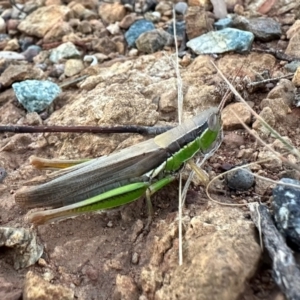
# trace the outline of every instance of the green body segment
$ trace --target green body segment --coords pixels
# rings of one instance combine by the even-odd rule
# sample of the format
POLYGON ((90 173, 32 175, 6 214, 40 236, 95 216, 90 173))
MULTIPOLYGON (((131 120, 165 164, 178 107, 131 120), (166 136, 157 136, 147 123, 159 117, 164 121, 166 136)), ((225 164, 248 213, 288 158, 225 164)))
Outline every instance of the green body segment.
POLYGON ((176 174, 187 160, 191 159, 197 152, 204 154, 215 148, 215 144, 219 142, 219 137, 222 130, 218 108, 211 108, 194 118, 154 138, 104 157, 94 159, 72 167, 59 171, 50 177, 48 182, 35 186, 22 187, 15 195, 16 202, 28 207, 38 207, 53 206, 59 208, 33 213, 28 217, 30 221, 37 224, 41 224, 66 217, 97 210, 117 207, 134 201, 147 193, 151 195, 171 182, 176 178, 176 174))

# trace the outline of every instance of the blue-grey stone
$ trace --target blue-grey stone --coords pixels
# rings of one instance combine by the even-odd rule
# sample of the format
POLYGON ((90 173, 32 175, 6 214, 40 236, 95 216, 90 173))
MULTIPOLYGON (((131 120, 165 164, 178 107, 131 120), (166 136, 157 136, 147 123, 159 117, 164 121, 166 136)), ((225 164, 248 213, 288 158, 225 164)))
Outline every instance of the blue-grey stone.
POLYGON ((144 20, 139 20, 132 24, 128 30, 125 34, 125 38, 127 42, 130 47, 134 46, 137 39, 142 33, 155 29, 155 28, 154 24, 150 21, 145 20, 143 19, 144 20))
POLYGON ((284 67, 287 71, 292 73, 296 72, 297 68, 300 67, 300 61, 293 61, 289 63, 284 66, 284 67))
POLYGON ((224 19, 219 19, 218 21, 214 23, 214 27, 218 30, 220 30, 226 28, 231 27, 232 23, 232 18, 222 18, 224 19))
POLYGON ((250 50, 254 37, 253 33, 231 28, 226 28, 221 30, 213 32, 213 31, 209 32, 191 40, 186 45, 193 50, 197 54, 205 54, 224 53, 230 51, 242 52, 250 50))
MULTIPOLYGON (((176 24, 176 35, 179 37, 183 38, 186 28, 186 26, 185 21, 177 21, 176 24)), ((166 30, 168 33, 174 36, 173 23, 172 21, 171 25, 170 23, 168 27, 166 30)))
POLYGON ((232 189, 242 191, 250 189, 253 186, 255 179, 250 169, 246 168, 244 168, 240 169, 234 170, 226 174, 226 177, 225 175, 227 185, 232 189))
POLYGON ((281 27, 280 23, 271 18, 262 17, 256 18, 252 18, 248 19, 242 16, 238 16, 233 19, 233 27, 243 30, 252 32, 257 40, 264 41, 264 42, 271 41, 275 39, 279 39, 281 35, 281 27))
POLYGON ((281 233, 286 239, 289 245, 294 246, 292 247, 300 251, 300 182, 296 180, 288 178, 282 178, 278 183, 286 183, 295 185, 299 186, 299 188, 278 184, 276 186, 273 190, 273 200, 272 204, 273 206, 275 223, 278 229, 281 233))
POLYGON ((182 14, 183 16, 186 12, 188 8, 188 6, 186 2, 179 2, 175 4, 175 12, 178 14, 182 14))
POLYGON ((3 181, 7 174, 5 169, 2 167, 0 167, 0 183, 3 181))
POLYGON ((28 112, 41 112, 45 110, 61 92, 60 87, 56 84, 50 81, 28 80, 11 84, 18 100, 28 112))

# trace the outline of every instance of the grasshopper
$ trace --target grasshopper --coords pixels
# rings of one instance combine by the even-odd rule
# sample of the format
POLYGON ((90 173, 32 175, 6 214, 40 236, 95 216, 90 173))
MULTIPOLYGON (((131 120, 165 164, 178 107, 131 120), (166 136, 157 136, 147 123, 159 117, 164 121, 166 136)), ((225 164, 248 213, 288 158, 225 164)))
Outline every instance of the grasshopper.
MULTIPOLYGON (((52 207, 52 209, 30 213, 27 220, 38 225, 88 212, 118 207, 136 200, 143 196, 146 196, 150 216, 152 210, 150 196, 168 184, 175 180, 177 175, 187 161, 195 156, 198 152, 204 156, 208 157, 218 148, 222 140, 223 134, 220 113, 220 107, 209 108, 193 118, 186 121, 180 125, 153 138, 111 154, 80 163, 76 162, 69 162, 72 166, 53 173, 43 182, 37 185, 21 187, 15 194, 15 201, 20 205, 27 208, 52 207)), ((35 161, 46 166, 50 166, 51 162, 35 161)), ((58 162, 51 164, 60 167, 66 167, 58 162)))

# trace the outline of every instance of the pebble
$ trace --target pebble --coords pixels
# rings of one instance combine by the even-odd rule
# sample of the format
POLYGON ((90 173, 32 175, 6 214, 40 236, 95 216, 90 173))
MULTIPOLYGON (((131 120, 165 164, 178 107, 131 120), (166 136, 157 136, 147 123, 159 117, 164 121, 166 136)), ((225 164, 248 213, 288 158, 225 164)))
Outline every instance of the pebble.
POLYGON ((0 183, 3 181, 7 174, 5 169, 2 167, 0 167, 0 183))
POLYGON ((74 58, 78 58, 80 57, 80 53, 77 49, 75 45, 71 42, 67 42, 62 44, 56 48, 52 50, 49 58, 51 62, 56 63, 60 61, 62 59, 74 58))
POLYGON ((0 59, 15 60, 25 60, 25 56, 22 54, 12 51, 0 51, 0 59))
POLYGON ((239 29, 252 32, 257 40, 264 41, 264 42, 271 41, 277 39, 279 39, 282 33, 280 23, 271 18, 261 17, 248 19, 242 16, 238 16, 233 19, 233 26, 239 29))
POLYGON ((33 62, 33 58, 39 54, 42 50, 40 46, 34 45, 29 46, 23 53, 22 53, 25 57, 28 62, 33 62))
POLYGON ((126 13, 126 8, 121 4, 116 2, 112 4, 110 3, 101 3, 98 10, 98 13, 101 18, 105 23, 109 24, 114 23, 118 21, 120 21, 125 17, 126 13))
POLYGON ((225 175, 227 185, 232 189, 235 190, 244 191, 249 189, 254 185, 255 179, 254 175, 252 173, 249 168, 243 168, 241 169, 233 170, 225 175))
POLYGON ((190 48, 197 54, 206 54, 223 53, 231 51, 242 52, 250 50, 254 37, 253 33, 231 28, 226 28, 219 31, 214 32, 210 32, 199 37, 193 39, 188 42, 187 45, 190 48))
POLYGON ((300 67, 300 61, 293 61, 289 63, 284 66, 284 67, 287 71, 292 73, 296 72, 297 68, 300 67))
POLYGON ((188 6, 186 2, 179 2, 175 4, 175 12, 178 14, 182 14, 183 16, 186 12, 188 8, 188 6))
POLYGON ((214 23, 214 27, 218 30, 220 30, 226 28, 231 27, 233 22, 232 19, 233 18, 222 18, 224 19, 219 19, 218 21, 214 23))
POLYGON ((293 77, 292 81, 296 87, 300 87, 300 67, 298 67, 293 77))
POLYGON ((64 73, 66 77, 71 77, 79 73, 84 69, 84 65, 82 61, 83 60, 77 59, 69 59, 68 61, 67 59, 65 66, 64 73))
POLYGON ((12 86, 18 100, 28 112, 41 112, 46 109, 61 92, 60 87, 56 84, 50 81, 29 80, 25 80, 25 81, 13 83, 12 86))
MULTIPOLYGON (((298 252, 300 249, 300 189, 284 185, 278 184, 273 190, 273 199, 272 206, 273 204, 275 222, 278 229, 291 245, 295 247, 298 252)), ((288 178, 283 178, 278 182, 283 183, 293 184, 300 187, 300 182, 296 180, 288 178)))
POLYGON ((167 45, 171 45, 173 41, 173 36, 168 33, 162 29, 156 29, 143 33, 136 41, 136 45, 138 50, 145 53, 153 53, 159 50, 161 50, 167 45))
POLYGON ((294 34, 293 35, 290 40, 286 49, 285 54, 289 55, 293 57, 300 58, 300 49, 299 45, 300 37, 300 31, 299 31, 294 34))
POLYGON ((140 35, 144 33, 155 29, 155 28, 154 24, 150 21, 144 20, 138 20, 130 26, 129 30, 125 33, 125 38, 129 46, 132 47, 134 46, 136 41, 139 37, 140 35))
POLYGON ((144 14, 144 18, 149 21, 153 21, 151 22, 156 23, 160 21, 161 17, 161 13, 157 11, 153 11, 155 12, 148 12, 144 14))

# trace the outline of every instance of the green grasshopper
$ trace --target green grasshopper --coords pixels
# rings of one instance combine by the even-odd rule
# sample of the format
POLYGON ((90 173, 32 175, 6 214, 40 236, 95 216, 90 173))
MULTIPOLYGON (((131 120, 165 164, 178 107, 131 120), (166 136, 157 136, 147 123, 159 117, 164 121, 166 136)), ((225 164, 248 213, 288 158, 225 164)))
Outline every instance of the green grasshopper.
MULTIPOLYGON (((15 199, 18 204, 27 208, 46 207, 52 207, 52 209, 34 212, 28 215, 28 221, 38 225, 88 212, 118 207, 136 200, 145 195, 148 203, 149 214, 151 214, 151 205, 150 196, 168 184, 175 180, 178 173, 186 163, 199 152, 206 157, 211 156, 221 143, 223 135, 220 113, 221 107, 213 107, 206 110, 195 117, 186 121, 180 125, 153 138, 111 154, 80 163, 51 174, 46 181, 37 185, 23 187, 16 192, 15 199)), ((64 167, 58 162, 54 164, 59 167, 64 167)))

